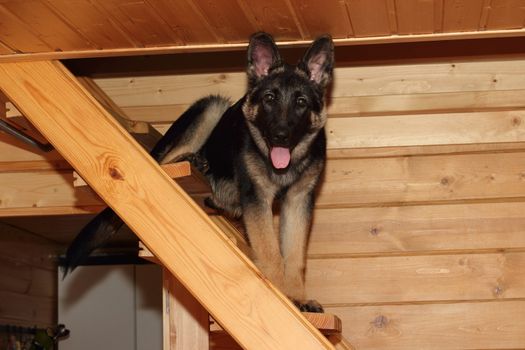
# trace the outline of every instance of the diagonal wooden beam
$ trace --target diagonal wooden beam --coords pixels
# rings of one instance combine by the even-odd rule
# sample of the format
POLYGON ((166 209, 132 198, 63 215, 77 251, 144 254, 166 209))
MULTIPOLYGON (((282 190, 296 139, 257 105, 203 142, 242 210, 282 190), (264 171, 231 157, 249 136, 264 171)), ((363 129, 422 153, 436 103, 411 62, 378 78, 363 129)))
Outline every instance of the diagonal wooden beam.
POLYGON ((127 119, 125 114, 120 107, 115 104, 107 95, 91 78, 85 77, 77 77, 77 81, 88 91, 94 96, 97 100, 126 130, 130 132, 141 133, 147 133, 149 129, 147 123, 143 122, 134 121, 127 119))
POLYGON ((144 151, 59 62, 55 61, 0 63, 0 88, 94 189, 123 219, 126 223, 161 261, 245 349, 333 349, 332 345, 314 328, 303 317, 290 301, 272 286, 196 204, 166 175, 149 155, 144 151))

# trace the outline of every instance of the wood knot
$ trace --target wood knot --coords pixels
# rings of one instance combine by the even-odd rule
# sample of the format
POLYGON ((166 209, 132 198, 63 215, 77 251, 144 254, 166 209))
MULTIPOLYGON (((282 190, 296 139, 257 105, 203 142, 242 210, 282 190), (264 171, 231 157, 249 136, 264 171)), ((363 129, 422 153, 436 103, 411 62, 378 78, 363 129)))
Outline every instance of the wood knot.
POLYGON ((381 329, 386 328, 389 322, 388 318, 383 315, 380 315, 376 317, 372 323, 375 328, 381 329))
POLYGON ((516 127, 520 126, 522 122, 521 120, 522 119, 518 117, 514 117, 512 120, 512 125, 516 127))
POLYGON ((440 182, 441 184, 441 185, 445 186, 449 185, 450 181, 447 177, 443 177, 440 182))
POLYGON ((501 296, 504 292, 504 288, 502 286, 498 285, 494 288, 493 292, 495 296, 501 296))
POLYGON ((226 76, 225 74, 219 74, 214 80, 213 78, 213 82, 216 83, 221 83, 225 82, 227 77, 226 76))
POLYGON ((114 179, 115 180, 123 180, 124 178, 124 176, 120 173, 119 169, 114 167, 110 167, 109 169, 109 173, 110 177, 114 179))
POLYGON ((380 232, 380 229, 376 227, 372 227, 370 230, 370 234, 373 236, 378 236, 380 232))

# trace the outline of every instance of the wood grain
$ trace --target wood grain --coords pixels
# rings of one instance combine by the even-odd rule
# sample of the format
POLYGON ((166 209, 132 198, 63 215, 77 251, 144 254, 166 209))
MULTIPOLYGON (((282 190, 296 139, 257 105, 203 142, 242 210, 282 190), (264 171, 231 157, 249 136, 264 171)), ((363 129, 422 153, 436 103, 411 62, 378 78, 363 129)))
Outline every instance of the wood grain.
MULTIPOLYGON (((483 201, 501 202, 522 200, 525 196, 525 190, 522 184, 525 153, 518 151, 506 153, 488 153, 379 158, 332 159, 328 164, 317 202, 317 208, 353 207, 396 206, 403 205, 444 204, 483 201)), ((3 208, 87 207, 101 205, 97 198, 85 188, 75 193, 72 186, 73 181, 71 172, 60 172, 40 171, 35 173, 0 173, 0 195, 3 208)), ((192 180, 187 183, 180 181, 188 192, 194 194, 203 194, 208 192, 208 188, 192 180)))
POLYGON ((404 94, 437 93, 468 91, 475 91, 508 90, 519 89, 523 84, 522 78, 525 73, 525 67, 521 60, 484 61, 480 61, 397 65, 385 65, 365 67, 349 67, 340 70, 334 83, 334 97, 351 96, 391 95, 404 94))
POLYGON ((406 1, 396 2, 396 11, 398 26, 398 34, 416 34, 433 33, 436 28, 435 27, 434 19, 437 14, 434 11, 434 5, 439 1, 419 1, 406 1), (414 16, 415 12, 419 15, 414 16))
POLYGON ((415 256, 356 258, 350 259, 314 259, 308 261, 306 284, 308 298, 317 299, 323 306, 390 303, 409 303, 420 302, 519 299, 525 298, 525 253, 466 254, 415 256))
POLYGON ((495 112, 423 114, 392 116, 381 116, 365 118, 329 118, 326 125, 326 130, 328 137, 328 149, 388 147, 399 146, 417 146, 492 143, 517 142, 525 141, 525 111, 501 111, 495 112))
POLYGON ((42 40, 26 26, 24 22, 8 11, 4 4, 0 4, 0 14, 2 17, 2 21, 0 24, 0 40, 6 45, 19 52, 47 52, 52 51, 52 47, 42 40))
POLYGON ((339 159, 328 162, 317 205, 321 207, 386 205, 386 203, 425 203, 443 201, 454 201, 521 198, 525 193, 522 175, 524 171, 525 152, 510 153, 477 154, 446 156, 445 155, 362 159, 339 159))
POLYGON ((219 36, 219 41, 226 43, 245 42, 250 35, 259 29, 250 21, 250 17, 246 15, 238 1, 207 1, 193 1, 194 5, 202 15, 207 23, 219 36))
POLYGON ((349 37, 354 35, 344 1, 331 1, 321 2, 296 0, 292 0, 291 3, 299 20, 309 35, 308 37, 312 39, 324 34, 329 34, 335 37, 349 37))
POLYGON ((487 29, 514 28, 521 27, 525 18, 522 8, 522 4, 518 1, 512 0, 492 0, 491 5, 489 9, 488 18, 486 26, 487 29))
POLYGON ((192 2, 186 0, 181 1, 157 0, 146 2, 155 9, 157 13, 161 16, 167 25, 175 32, 177 36, 184 44, 197 43, 210 43, 218 40, 218 36, 202 14, 192 2))
MULTIPOLYGON (((524 90, 506 90, 502 91, 481 91, 415 94, 390 95, 378 96, 332 97, 328 109, 329 118, 335 117, 340 118, 366 116, 399 116, 404 114, 458 112, 476 112, 510 110, 521 110, 523 106, 523 98, 524 90)), ((153 122, 157 124, 164 122, 170 122, 177 118, 189 107, 191 102, 184 102, 180 104, 176 104, 166 99, 155 104, 136 106, 123 106, 122 109, 132 120, 153 122)), ((137 93, 136 97, 140 100, 142 96, 137 93)))
POLYGON ((354 35, 358 37, 386 35, 391 35, 389 20, 389 15, 387 10, 386 1, 382 0, 366 0, 348 1, 345 2, 348 9, 354 35))
POLYGON ((291 8, 287 2, 281 1, 268 1, 262 2, 255 0, 242 0, 238 2, 241 6, 246 16, 250 21, 253 27, 262 29, 271 28, 277 29, 272 34, 277 38, 284 40, 288 40, 292 38, 303 37, 302 29, 301 24, 297 22, 297 13, 291 8))
POLYGON ((0 208, 24 208, 59 207, 89 206, 102 204, 98 196, 88 188, 80 188, 76 190, 73 187, 73 175, 71 171, 50 171, 22 172, 16 172, 0 173, 0 208))
POLYGON ((311 258, 319 258, 429 254, 456 252, 489 251, 494 252, 525 248, 525 203, 521 202, 479 203, 464 204, 408 206, 396 207, 319 209, 315 210, 312 231, 308 253, 311 258))
POLYGON ((523 331, 525 324, 525 318, 516 316, 525 313, 525 300, 478 303, 474 302, 467 303, 434 304, 412 305, 392 305, 328 308, 328 312, 337 313, 341 318, 344 326, 343 335, 358 349, 378 349, 385 348, 398 350, 415 349, 522 349, 525 342, 523 331))
POLYGON ((335 349, 338 350, 354 350, 355 348, 351 345, 349 341, 342 336, 342 334, 332 334, 327 337, 332 344, 334 344, 335 349))
POLYGON ((140 47, 156 46, 172 44, 180 44, 181 40, 177 35, 164 21, 154 8, 144 1, 128 1, 107 0, 103 1, 96 1, 97 7, 104 12, 104 17, 110 18, 140 47))
POLYGON ((130 121, 126 114, 122 110, 119 106, 115 104, 113 100, 102 91, 98 85, 93 82, 93 80, 87 77, 81 77, 77 79, 83 86, 87 90, 96 98, 99 103, 103 105, 106 109, 127 131, 137 133, 148 133, 149 129, 148 125, 143 122, 130 121))
MULTIPOLYGON (((162 169, 171 179, 178 178, 192 175, 190 163, 186 161, 183 162, 164 164, 160 165, 162 169)), ((87 183, 82 179, 78 173, 73 172, 73 186, 78 187, 87 186, 87 183)))
POLYGON ((27 162, 40 162, 47 163, 60 162, 65 159, 56 151, 45 153, 20 141, 13 137, 2 132, 0 135, 0 162, 4 163, 27 162))
POLYGON ((0 322, 31 327, 35 326, 46 327, 55 324, 57 315, 56 314, 55 302, 57 297, 56 284, 56 262, 49 257, 59 252, 59 246, 53 242, 39 237, 7 224, 0 223, 0 273, 1 277, 0 282, 0 322))
POLYGON ((241 345, 263 349, 294 348, 308 349, 333 348, 331 344, 305 320, 289 301, 262 278, 253 265, 229 241, 197 206, 160 169, 147 155, 76 81, 58 62, 1 64, 0 68, 0 87, 11 99, 15 101, 20 109, 53 144, 102 197, 117 211, 150 249, 228 331, 241 345), (185 219, 180 221, 172 213, 181 213, 185 219), (88 134, 82 130, 98 130, 88 134), (242 288, 237 284, 242 280, 242 288), (197 231, 198 235, 190 234, 197 231))
POLYGON ((252 32, 263 30, 272 33, 283 45, 303 45, 321 33, 330 33, 342 45, 497 37, 523 35, 523 17, 519 0, 493 0, 488 7, 483 1, 466 0, 455 1, 437 0, 430 1, 410 0, 398 2, 391 0, 334 0, 321 3, 295 0, 284 1, 274 0, 263 3, 251 0, 227 1, 197 1, 185 0, 174 2, 159 0, 125 1, 101 0, 50 1, 42 0, 23 1, 1 0, 1 5, 9 9, 8 18, 3 17, 0 51, 4 59, 60 59, 76 57, 93 57, 111 55, 164 53, 181 51, 226 50, 243 48, 252 32))
MULTIPOLYGON (((456 62, 449 64, 422 64, 363 67, 341 67, 335 69, 335 81, 328 110, 330 116, 345 117, 350 116, 377 115, 388 116, 406 114, 456 112, 477 112, 486 110, 523 109, 523 97, 525 71, 523 61, 519 60, 501 61, 467 62, 456 62)), ((244 72, 229 72, 227 73, 207 73, 135 77, 103 78, 95 79, 96 84, 129 115, 131 119, 154 122, 175 120, 195 99, 208 94, 222 94, 235 100, 243 95, 246 83, 246 78, 244 72)))
POLYGON ((196 350, 209 350, 209 314, 195 298, 167 269, 163 268, 163 306, 164 339, 163 350, 185 350, 189 348, 196 350))
MULTIPOLYGON (((522 60, 495 60, 488 61, 453 62, 449 63, 401 64, 382 65, 366 67, 343 67, 335 69, 334 85, 331 94, 332 98, 366 96, 379 96, 469 92, 476 91, 502 91, 524 89, 525 66, 522 60)), ((246 81, 245 73, 241 72, 185 74, 177 75, 162 75, 147 77, 98 78, 94 81, 120 106, 168 105, 173 104, 184 104, 192 102, 196 97, 211 93, 226 93, 233 98, 239 98, 244 92, 246 81)))
POLYGON ((45 1, 6 1, 2 5, 21 20, 28 29, 35 33, 38 33, 38 38, 50 46, 53 50, 58 51, 76 50, 89 48, 94 49, 93 44, 68 24, 49 7, 45 1))
POLYGON ((68 23, 80 33, 98 49, 108 49, 128 47, 133 47, 133 42, 126 37, 114 22, 88 0, 55 0, 48 2, 49 6, 66 19, 68 23), (105 27, 105 31, 100 29, 105 27))
POLYGON ((414 146, 394 147, 343 149, 327 149, 327 155, 328 159, 336 159, 373 158, 386 158, 412 156, 452 155, 480 154, 485 153, 497 153, 525 151, 525 143, 522 142, 512 143, 491 143, 447 145, 414 146))
POLYGON ((483 6, 483 2, 476 0, 456 0, 454 1, 444 1, 444 7, 443 30, 445 32, 478 30, 483 6))

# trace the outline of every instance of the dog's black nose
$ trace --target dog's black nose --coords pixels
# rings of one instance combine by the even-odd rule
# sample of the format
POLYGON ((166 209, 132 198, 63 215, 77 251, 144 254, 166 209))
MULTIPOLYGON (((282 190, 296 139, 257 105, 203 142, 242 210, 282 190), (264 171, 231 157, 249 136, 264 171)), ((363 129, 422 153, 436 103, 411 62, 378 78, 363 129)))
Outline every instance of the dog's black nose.
POLYGON ((272 135, 272 142, 276 145, 285 145, 288 141, 289 140, 288 133, 287 133, 284 131, 279 131, 272 135))

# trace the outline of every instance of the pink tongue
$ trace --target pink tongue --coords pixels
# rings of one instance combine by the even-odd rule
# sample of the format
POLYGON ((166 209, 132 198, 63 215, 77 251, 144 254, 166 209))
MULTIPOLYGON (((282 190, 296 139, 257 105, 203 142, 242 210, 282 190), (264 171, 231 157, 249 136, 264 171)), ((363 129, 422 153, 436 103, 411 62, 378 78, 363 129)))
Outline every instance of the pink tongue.
POLYGON ((291 157, 290 152, 288 148, 278 147, 272 147, 270 156, 274 167, 278 169, 286 168, 288 166, 291 157))

